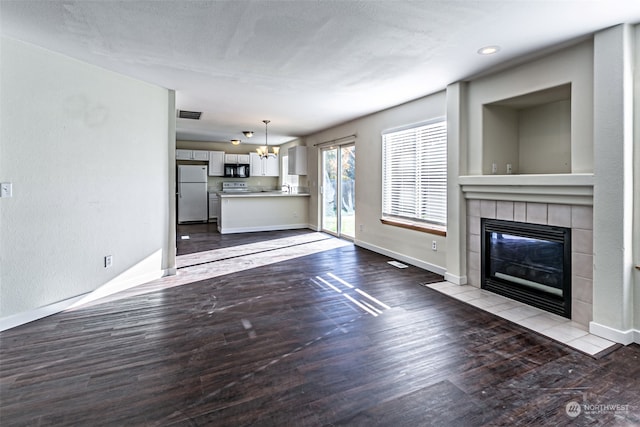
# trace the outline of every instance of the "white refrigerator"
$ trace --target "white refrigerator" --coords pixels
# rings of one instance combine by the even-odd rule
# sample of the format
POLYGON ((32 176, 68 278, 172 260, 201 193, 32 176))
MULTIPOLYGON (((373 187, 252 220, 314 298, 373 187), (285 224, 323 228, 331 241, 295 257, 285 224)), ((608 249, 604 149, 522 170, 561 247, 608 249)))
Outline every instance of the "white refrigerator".
POLYGON ((178 170, 177 191, 178 223, 193 222, 200 221, 205 223, 208 219, 207 165, 179 165, 178 170))

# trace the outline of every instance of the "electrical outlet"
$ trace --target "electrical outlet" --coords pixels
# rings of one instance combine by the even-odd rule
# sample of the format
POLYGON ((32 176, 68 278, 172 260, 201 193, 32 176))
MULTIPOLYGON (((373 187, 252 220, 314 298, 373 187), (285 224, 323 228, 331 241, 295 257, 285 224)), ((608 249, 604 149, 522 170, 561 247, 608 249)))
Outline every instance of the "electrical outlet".
POLYGON ((13 197, 12 196, 12 183, 1 183, 0 186, 0 197, 7 198, 13 197))
POLYGON ((434 241, 432 241, 432 246, 431 246, 433 251, 437 251, 437 243, 434 239, 434 241))
POLYGON ((362 232, 364 231, 364 224, 360 224, 359 227, 359 231, 362 232))
POLYGON ((108 255, 104 257, 104 268, 108 268, 112 267, 113 263, 113 257, 112 255, 108 255))

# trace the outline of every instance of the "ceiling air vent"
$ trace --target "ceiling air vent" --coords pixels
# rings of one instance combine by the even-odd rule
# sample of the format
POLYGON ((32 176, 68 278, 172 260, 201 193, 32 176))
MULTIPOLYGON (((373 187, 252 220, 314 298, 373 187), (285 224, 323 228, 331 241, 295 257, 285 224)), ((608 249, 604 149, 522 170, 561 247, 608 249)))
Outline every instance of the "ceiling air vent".
POLYGON ((178 117, 181 118, 186 119, 199 120, 202 114, 202 112, 190 111, 182 110, 178 110, 178 117))

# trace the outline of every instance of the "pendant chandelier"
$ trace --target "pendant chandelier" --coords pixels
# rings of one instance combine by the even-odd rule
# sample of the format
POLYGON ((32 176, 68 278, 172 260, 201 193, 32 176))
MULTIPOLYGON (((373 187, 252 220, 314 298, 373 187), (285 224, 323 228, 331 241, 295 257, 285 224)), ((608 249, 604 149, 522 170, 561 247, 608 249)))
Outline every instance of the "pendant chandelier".
POLYGON ((269 153, 268 138, 268 131, 267 126, 269 122, 270 124, 270 120, 262 120, 265 125, 265 146, 258 147, 256 150, 260 158, 266 158, 270 156, 277 157, 277 156, 279 152, 279 147, 272 147, 272 153, 269 153))

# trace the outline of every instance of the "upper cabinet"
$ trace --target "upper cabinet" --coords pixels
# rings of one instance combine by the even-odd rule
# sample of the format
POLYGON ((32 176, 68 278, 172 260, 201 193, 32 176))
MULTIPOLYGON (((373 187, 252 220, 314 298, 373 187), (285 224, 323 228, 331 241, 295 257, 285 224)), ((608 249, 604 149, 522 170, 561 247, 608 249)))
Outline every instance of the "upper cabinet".
POLYGON ((230 164, 250 164, 250 158, 249 154, 226 154, 225 157, 224 162, 230 164))
POLYGON ((224 176, 225 153, 221 151, 208 151, 209 156, 208 158, 209 162, 208 175, 211 176, 224 176))
POLYGON ((307 175, 307 146, 295 146, 288 149, 288 175, 307 175))
POLYGON ((259 155, 255 153, 250 153, 250 176, 254 177, 263 175, 262 164, 261 160, 259 155))
POLYGON ((180 149, 176 149, 176 160, 184 160, 205 161, 209 161, 209 152, 205 150, 196 150, 180 149))
POLYGON ((279 158, 274 156, 270 156, 266 158, 262 158, 256 153, 250 153, 250 175, 255 177, 256 176, 270 176, 275 177, 279 176, 279 158))
POLYGON ((280 173, 279 158, 275 156, 270 156, 263 160, 265 160, 265 176, 269 176, 278 177, 280 173))

